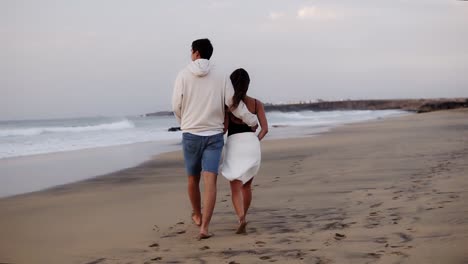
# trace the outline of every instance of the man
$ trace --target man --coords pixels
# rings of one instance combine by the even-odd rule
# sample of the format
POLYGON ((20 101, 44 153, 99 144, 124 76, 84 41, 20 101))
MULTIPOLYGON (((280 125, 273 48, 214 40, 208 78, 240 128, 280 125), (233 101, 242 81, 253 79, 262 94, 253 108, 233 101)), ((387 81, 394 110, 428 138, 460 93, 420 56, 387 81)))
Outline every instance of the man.
MULTIPOLYGON (((216 200, 216 183, 222 149, 224 145, 223 129, 224 127, 225 107, 231 108, 234 91, 229 77, 218 72, 209 61, 213 52, 213 48, 209 39, 199 39, 192 42, 191 63, 177 75, 173 92, 172 107, 176 118, 181 125, 183 133, 183 150, 186 170, 188 175, 188 192, 192 208, 192 219, 196 225, 200 226, 200 231, 198 239, 206 239, 212 235, 207 231, 212 216, 216 200), (201 175, 204 181, 203 215, 201 211, 201 197, 199 185, 201 175)), ((245 105, 243 101, 232 113, 255 130, 258 126, 256 116, 249 112, 245 105)))

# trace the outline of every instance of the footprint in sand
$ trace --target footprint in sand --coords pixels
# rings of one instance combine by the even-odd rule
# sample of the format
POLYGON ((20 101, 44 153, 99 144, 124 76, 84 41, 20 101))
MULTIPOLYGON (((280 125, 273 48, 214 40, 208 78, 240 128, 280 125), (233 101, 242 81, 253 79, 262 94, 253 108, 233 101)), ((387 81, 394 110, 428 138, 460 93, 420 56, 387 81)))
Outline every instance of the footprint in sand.
POLYGON ((405 246, 397 245, 391 245, 390 248, 401 248, 405 246))
POLYGON ((376 253, 367 253, 366 255, 369 257, 373 258, 378 259, 382 256, 382 254, 376 253))
POLYGON ((420 221, 421 219, 422 218, 415 216, 417 217, 413 217, 413 220, 416 221, 420 221))
POLYGON ((398 251, 394 251, 389 254, 394 255, 405 257, 405 258, 408 257, 409 257, 409 255, 405 253, 398 251))
POLYGON ((375 238, 374 241, 376 243, 382 244, 386 244, 387 247, 388 245, 387 241, 388 241, 386 237, 377 237, 379 238, 375 238))
POLYGON ((307 217, 306 215, 295 214, 290 217, 292 217, 298 219, 303 219, 307 217))
POLYGON ((376 226, 380 225, 381 221, 384 217, 383 217, 379 215, 380 211, 373 211, 375 212, 370 212, 369 215, 366 220, 367 220, 368 223, 365 226, 365 227, 370 229, 371 228, 378 227, 376 226))
MULTIPOLYGON (((178 235, 186 233, 186 231, 184 230, 181 230, 173 232, 163 235, 162 237, 161 235, 161 238, 165 238, 174 237, 178 235)), ((172 230, 173 229, 172 227, 168 228, 172 230)))
POLYGON ((346 235, 344 234, 339 233, 335 233, 334 239, 337 240, 341 240, 346 238, 346 235))
MULTIPOLYGON (((102 258, 89 262, 85 263, 87 264, 97 264, 102 262, 106 260, 106 258, 102 258)), ((10 264, 10 263, 0 263, 3 264, 10 264)), ((11 264, 14 264, 12 262, 11 264)))
POLYGON ((333 222, 325 225, 321 230, 338 230, 342 229, 347 228, 349 227, 351 223, 348 224, 340 222, 333 222))
POLYGON ((399 214, 395 213, 393 213, 388 216, 392 217, 391 220, 394 221, 398 221, 402 219, 402 218, 399 214))
POLYGON ((204 246, 199 249, 202 250, 202 251, 210 249, 210 247, 208 246, 204 246))
POLYGON ((399 232, 401 233, 395 233, 403 240, 400 242, 405 243, 409 242, 413 240, 413 237, 410 235, 403 233, 399 232))

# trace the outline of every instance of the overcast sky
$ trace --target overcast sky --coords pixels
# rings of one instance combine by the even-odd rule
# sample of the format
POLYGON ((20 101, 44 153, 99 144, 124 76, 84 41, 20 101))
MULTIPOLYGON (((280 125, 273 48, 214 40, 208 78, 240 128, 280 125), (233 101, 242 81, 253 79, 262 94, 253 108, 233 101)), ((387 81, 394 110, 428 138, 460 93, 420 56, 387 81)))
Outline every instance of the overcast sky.
POLYGON ((103 115, 108 116, 130 115, 170 109, 170 101, 175 75, 190 61, 190 44, 194 39, 208 37, 214 45, 213 62, 228 73, 239 67, 245 68, 251 75, 250 94, 266 102, 284 102, 294 100, 376 99, 387 98, 468 97, 468 1, 446 0, 365 0, 348 1, 342 0, 306 1, 292 0, 158 1, 142 1, 92 0, 71 1, 2 0, 0 6, 0 120, 50 118, 103 115))

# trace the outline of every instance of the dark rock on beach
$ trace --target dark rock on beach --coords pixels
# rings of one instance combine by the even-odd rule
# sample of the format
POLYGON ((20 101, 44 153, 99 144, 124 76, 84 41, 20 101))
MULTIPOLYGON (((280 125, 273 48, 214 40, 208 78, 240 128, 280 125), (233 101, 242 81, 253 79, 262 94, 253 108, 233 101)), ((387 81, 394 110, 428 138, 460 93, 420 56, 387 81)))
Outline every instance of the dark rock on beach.
POLYGON ((168 129, 168 133, 169 132, 181 131, 181 128, 179 127, 171 127, 168 129))

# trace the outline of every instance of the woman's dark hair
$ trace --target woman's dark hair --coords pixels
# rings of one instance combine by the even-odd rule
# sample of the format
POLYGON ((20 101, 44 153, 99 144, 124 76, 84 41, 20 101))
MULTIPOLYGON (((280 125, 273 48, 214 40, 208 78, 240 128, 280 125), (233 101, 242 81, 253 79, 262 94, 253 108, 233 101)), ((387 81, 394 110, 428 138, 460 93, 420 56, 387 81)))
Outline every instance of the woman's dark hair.
POLYGON ((239 68, 234 71, 230 76, 231 81, 234 88, 233 105, 232 103, 231 109, 236 109, 241 101, 244 99, 248 90, 249 85, 250 81, 249 75, 245 69, 241 68, 239 68))
POLYGON ((194 52, 198 51, 202 59, 210 59, 213 53, 213 47, 209 39, 199 39, 192 42, 192 52, 194 52))

